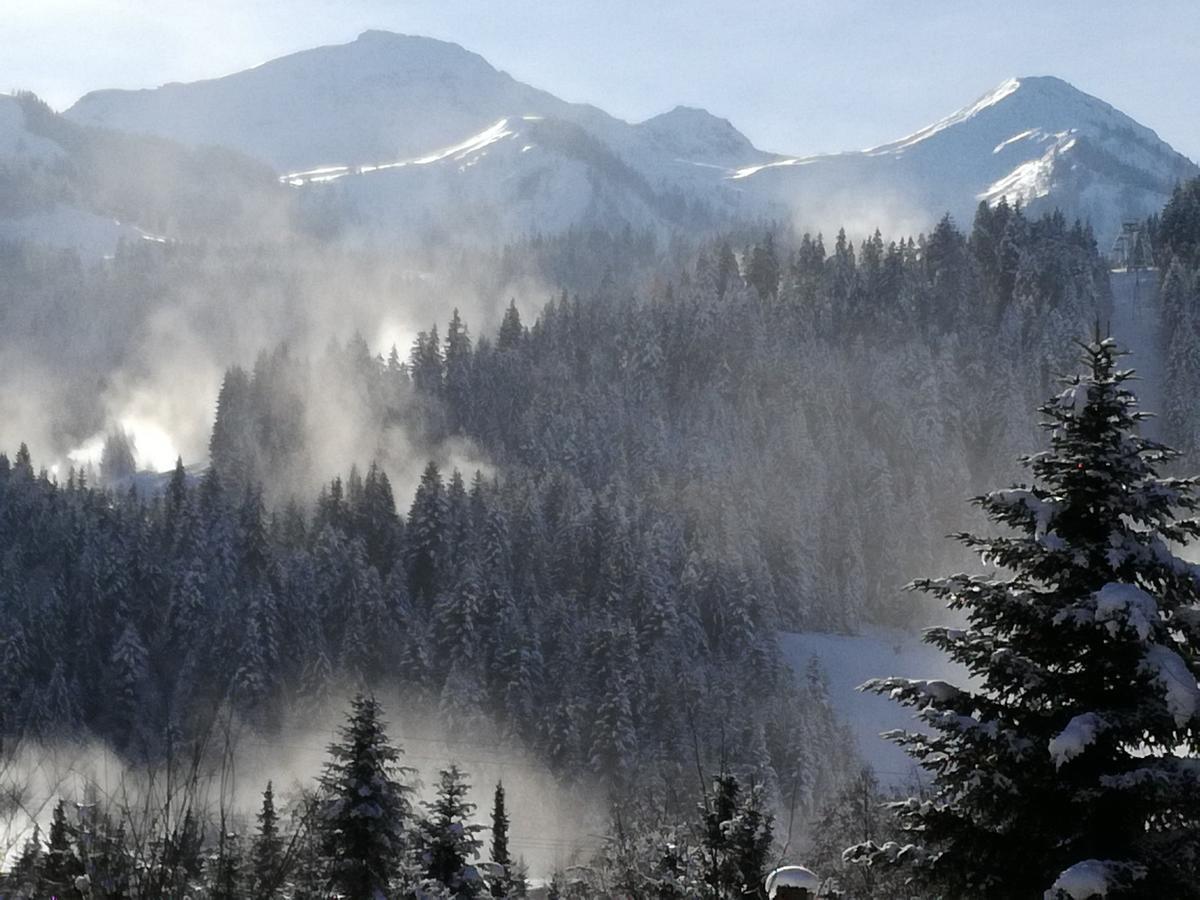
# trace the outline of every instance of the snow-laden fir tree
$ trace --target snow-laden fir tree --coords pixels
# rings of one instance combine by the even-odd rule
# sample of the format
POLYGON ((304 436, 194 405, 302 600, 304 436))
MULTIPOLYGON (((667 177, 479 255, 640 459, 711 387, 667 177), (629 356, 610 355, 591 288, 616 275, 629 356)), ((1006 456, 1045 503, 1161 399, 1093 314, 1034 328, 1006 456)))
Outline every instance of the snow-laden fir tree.
POLYGON ((329 882, 348 900, 375 900, 392 896, 391 882, 399 870, 406 846, 405 831, 411 808, 409 797, 411 788, 402 781, 413 771, 399 765, 400 750, 393 746, 386 735, 380 705, 372 696, 357 695, 353 700, 347 723, 340 731, 341 739, 329 747, 330 758, 319 781, 324 795, 319 826, 323 854, 327 862, 329 882))
POLYGON ((64 889, 73 884, 74 878, 83 873, 83 868, 73 849, 71 828, 67 823, 63 801, 59 799, 53 811, 44 866, 44 875, 48 887, 55 888, 64 893, 64 889))
POLYGON ((484 828, 471 820, 476 805, 466 800, 470 788, 463 773, 454 765, 440 771, 435 798, 424 805, 428 813, 418 826, 417 840, 419 844, 420 860, 427 878, 454 898, 473 898, 484 894, 484 886, 478 871, 472 863, 482 845, 478 835, 484 828))
POLYGON ((762 896, 763 879, 767 873, 767 860, 773 838, 773 817, 768 809, 762 785, 753 782, 745 789, 737 777, 728 772, 723 772, 713 780, 713 795, 711 801, 706 798, 701 809, 700 835, 704 885, 700 896, 714 900, 762 896))
POLYGON ((943 681, 884 678, 864 686, 915 708, 928 731, 893 735, 933 780, 930 796, 892 805, 911 843, 861 844, 846 851, 850 860, 907 865, 916 882, 942 898, 1106 897, 1200 897, 1200 776, 1197 672, 1200 668, 1200 569, 1175 555, 1170 547, 1200 535, 1196 479, 1164 478, 1157 473, 1176 453, 1139 435, 1136 401, 1127 384, 1133 373, 1116 368, 1120 354, 1111 338, 1084 345, 1084 373, 1065 380, 1066 389, 1041 408, 1051 432, 1050 449, 1022 460, 1034 475, 1033 485, 988 493, 976 501, 993 522, 1016 533, 997 537, 959 536, 1000 571, 992 576, 959 575, 916 584, 966 614, 967 628, 931 628, 926 638, 971 672, 972 686, 960 689, 943 681))

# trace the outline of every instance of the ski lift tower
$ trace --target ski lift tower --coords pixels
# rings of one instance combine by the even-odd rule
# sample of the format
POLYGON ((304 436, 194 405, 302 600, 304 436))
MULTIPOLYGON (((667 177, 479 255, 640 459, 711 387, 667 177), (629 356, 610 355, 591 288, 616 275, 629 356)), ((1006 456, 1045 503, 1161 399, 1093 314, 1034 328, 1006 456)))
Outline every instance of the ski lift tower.
POLYGON ((1122 230, 1115 240, 1110 253, 1113 270, 1136 270, 1150 267, 1152 260, 1150 241, 1143 224, 1136 220, 1125 220, 1122 226, 1122 230))

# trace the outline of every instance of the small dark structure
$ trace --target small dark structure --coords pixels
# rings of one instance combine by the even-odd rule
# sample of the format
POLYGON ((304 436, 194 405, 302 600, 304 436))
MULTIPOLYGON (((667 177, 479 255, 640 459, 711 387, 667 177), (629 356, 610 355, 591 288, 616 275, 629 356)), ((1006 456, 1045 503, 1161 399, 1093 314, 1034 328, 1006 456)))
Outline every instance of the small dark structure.
POLYGON ((765 881, 767 896, 773 900, 815 900, 819 895, 822 881, 810 870, 801 866, 785 866, 772 871, 765 881))

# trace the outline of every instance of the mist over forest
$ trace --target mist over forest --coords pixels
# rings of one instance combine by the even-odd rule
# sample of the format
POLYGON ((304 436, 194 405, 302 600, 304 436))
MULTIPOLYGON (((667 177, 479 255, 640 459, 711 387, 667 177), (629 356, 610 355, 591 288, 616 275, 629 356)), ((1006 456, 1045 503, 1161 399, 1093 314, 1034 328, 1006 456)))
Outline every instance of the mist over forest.
POLYGON ((99 91, 58 112, 27 91, 0 97, 0 896, 30 898, 910 897, 1194 897, 1200 871, 1200 571, 1194 566, 1200 429, 1200 170, 1144 126, 1056 78, 1013 79, 929 129, 864 153, 797 158, 758 150, 727 121, 686 108, 634 125, 521 84, 455 44, 369 32, 354 43, 309 51, 222 79, 143 92, 99 91), (315 98, 344 130, 331 136, 262 105, 342 65, 362 93, 315 98), (913 709, 885 722, 845 678, 873 660, 816 649, 841 645, 912 661, 923 640, 939 653, 932 671, 873 671, 868 689, 913 709), (889 729, 910 759, 899 765, 872 735, 889 729), (396 129, 415 113, 428 114, 417 134, 396 129))

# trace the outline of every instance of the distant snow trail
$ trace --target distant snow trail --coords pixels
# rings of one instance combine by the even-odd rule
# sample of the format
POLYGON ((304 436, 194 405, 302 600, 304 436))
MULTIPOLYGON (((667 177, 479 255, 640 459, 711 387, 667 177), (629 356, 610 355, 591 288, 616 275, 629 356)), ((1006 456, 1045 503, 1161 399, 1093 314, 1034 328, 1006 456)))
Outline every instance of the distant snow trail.
MULTIPOLYGON (((1139 380, 1133 385, 1141 410, 1161 415, 1162 407, 1165 350, 1161 332, 1161 314, 1158 292, 1158 272, 1154 270, 1115 270, 1109 275, 1113 298, 1112 335, 1130 355, 1123 360, 1125 367, 1135 369, 1139 380)), ((1160 435, 1159 419, 1155 418, 1144 423, 1143 434, 1156 440, 1160 435)))

